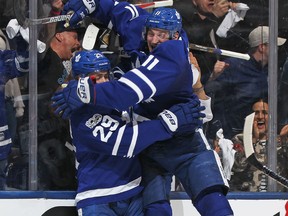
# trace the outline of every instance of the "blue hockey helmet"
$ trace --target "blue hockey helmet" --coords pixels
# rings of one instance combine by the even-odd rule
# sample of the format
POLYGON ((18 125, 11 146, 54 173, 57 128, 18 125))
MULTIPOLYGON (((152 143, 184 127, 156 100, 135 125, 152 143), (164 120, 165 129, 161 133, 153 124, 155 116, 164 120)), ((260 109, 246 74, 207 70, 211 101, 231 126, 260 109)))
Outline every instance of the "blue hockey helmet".
POLYGON ((182 27, 182 19, 179 12, 175 9, 171 8, 160 7, 160 8, 155 9, 151 15, 149 15, 146 21, 146 30, 150 28, 156 28, 161 29, 168 30, 170 38, 172 38, 175 32, 179 32, 180 34, 182 27))
POLYGON ((76 53, 75 52, 75 56, 72 59, 72 73, 73 77, 78 77, 76 76, 82 75, 86 76, 90 73, 95 72, 105 71, 109 71, 111 67, 110 65, 110 61, 103 55, 103 53, 97 50, 88 50, 90 51, 84 50, 86 51, 80 51, 76 53))

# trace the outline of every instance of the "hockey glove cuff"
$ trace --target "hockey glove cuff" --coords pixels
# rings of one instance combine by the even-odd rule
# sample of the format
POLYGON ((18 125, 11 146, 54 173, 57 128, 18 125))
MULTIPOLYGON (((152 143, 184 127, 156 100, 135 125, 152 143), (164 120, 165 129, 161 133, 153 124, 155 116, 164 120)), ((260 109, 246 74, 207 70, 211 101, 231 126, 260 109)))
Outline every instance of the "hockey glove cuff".
POLYGON ((92 13, 96 10, 98 2, 97 1, 99 0, 69 0, 64 6, 62 13, 63 14, 67 14, 71 12, 72 11, 74 12, 69 22, 70 25, 73 26, 77 25, 79 22, 83 20, 85 16, 92 13))
POLYGON ((202 118, 204 118, 205 114, 200 112, 206 108, 204 107, 199 105, 199 101, 197 101, 191 100, 190 102, 186 103, 179 104, 172 106, 169 110, 165 110, 158 115, 159 118, 164 126, 168 132, 178 136, 183 135, 194 133, 197 128, 202 127, 203 123, 202 118))
POLYGON ((65 119, 70 117, 71 114, 83 106, 88 103, 94 103, 95 101, 95 95, 94 86, 92 82, 89 78, 90 77, 85 77, 88 79, 82 78, 79 81, 75 80, 70 81, 67 86, 60 90, 56 92, 55 93, 51 99, 53 103, 52 106, 55 110, 54 112, 55 114, 60 116, 65 119))

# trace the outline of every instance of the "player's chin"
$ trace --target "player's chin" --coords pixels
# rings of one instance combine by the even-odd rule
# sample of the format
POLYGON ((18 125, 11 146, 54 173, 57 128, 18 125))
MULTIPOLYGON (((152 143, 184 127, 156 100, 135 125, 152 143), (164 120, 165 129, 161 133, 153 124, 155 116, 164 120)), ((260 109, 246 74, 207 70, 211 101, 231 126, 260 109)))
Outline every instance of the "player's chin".
POLYGON ((154 50, 157 46, 158 45, 156 45, 152 44, 154 45, 149 45, 149 50, 150 52, 154 50))

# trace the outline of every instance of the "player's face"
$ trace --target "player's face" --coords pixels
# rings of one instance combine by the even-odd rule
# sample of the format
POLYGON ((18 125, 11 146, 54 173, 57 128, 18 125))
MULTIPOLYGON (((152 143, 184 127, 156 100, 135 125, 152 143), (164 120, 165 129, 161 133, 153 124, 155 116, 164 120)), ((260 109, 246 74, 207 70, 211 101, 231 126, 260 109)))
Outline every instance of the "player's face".
POLYGON ((99 72, 94 72, 89 74, 90 79, 91 78, 93 82, 97 84, 98 83, 108 82, 109 80, 109 73, 106 71, 103 71, 99 72))
POLYGON ((260 134, 264 135, 267 133, 268 125, 268 104, 262 101, 259 101, 254 104, 252 108, 255 113, 254 122, 254 127, 257 127, 254 129, 258 129, 259 133, 260 134))
POLYGON ((169 40, 169 31, 160 29, 152 28, 150 28, 147 32, 147 44, 150 52, 158 45, 161 43, 166 41, 169 40))

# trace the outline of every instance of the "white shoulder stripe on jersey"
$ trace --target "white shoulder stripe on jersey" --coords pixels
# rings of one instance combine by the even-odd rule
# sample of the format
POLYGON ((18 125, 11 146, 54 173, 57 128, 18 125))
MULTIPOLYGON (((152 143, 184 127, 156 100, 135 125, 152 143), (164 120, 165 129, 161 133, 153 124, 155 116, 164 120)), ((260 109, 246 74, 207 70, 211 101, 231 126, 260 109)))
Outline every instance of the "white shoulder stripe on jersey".
POLYGON ((0 147, 3 146, 7 145, 12 143, 12 139, 10 138, 11 139, 7 139, 3 141, 0 141, 0 147))
POLYGON ((132 138, 128 152, 127 157, 130 158, 133 156, 134 151, 136 144, 138 136, 138 125, 136 121, 133 121, 133 134, 132 138))
POLYGON ((131 71, 143 80, 150 88, 152 92, 152 93, 149 98, 153 97, 156 92, 156 88, 154 84, 151 82, 149 78, 146 78, 148 77, 144 75, 140 70, 136 69, 132 69, 131 71))
POLYGON ((151 70, 159 61, 159 60, 155 58, 151 64, 146 68, 149 70, 151 70))
POLYGON ((101 197, 113 195, 122 193, 133 189, 139 186, 142 179, 141 177, 138 178, 124 185, 121 185, 114 187, 102 189, 102 188, 85 191, 77 194, 75 199, 76 203, 82 200, 95 197, 101 197))
POLYGON ((0 132, 2 132, 8 130, 8 125, 7 125, 0 127, 0 132))
POLYGON ((116 141, 113 148, 112 153, 113 156, 116 156, 118 152, 121 141, 126 127, 126 125, 124 125, 121 127, 120 128, 117 135, 116 141))
POLYGON ((146 59, 142 65, 142 66, 146 66, 154 57, 153 55, 149 55, 147 59, 146 59))
POLYGON ((117 81, 124 83, 128 86, 133 89, 138 96, 138 100, 137 104, 138 103, 142 101, 144 97, 142 92, 140 88, 134 83, 130 80, 123 77, 122 77, 117 81))
POLYGON ((133 5, 128 5, 130 6, 126 6, 124 7, 130 11, 132 16, 130 20, 128 21, 130 21, 138 17, 139 15, 139 14, 135 6, 133 5))

